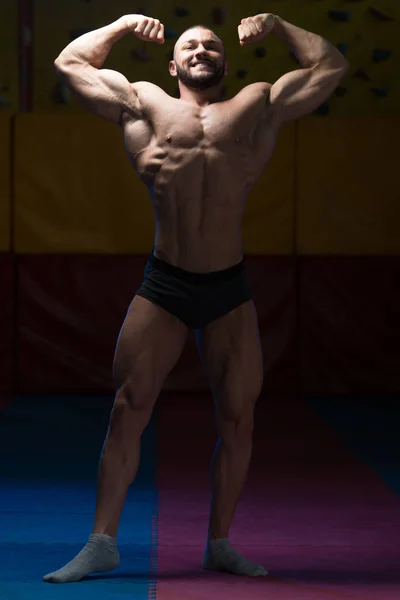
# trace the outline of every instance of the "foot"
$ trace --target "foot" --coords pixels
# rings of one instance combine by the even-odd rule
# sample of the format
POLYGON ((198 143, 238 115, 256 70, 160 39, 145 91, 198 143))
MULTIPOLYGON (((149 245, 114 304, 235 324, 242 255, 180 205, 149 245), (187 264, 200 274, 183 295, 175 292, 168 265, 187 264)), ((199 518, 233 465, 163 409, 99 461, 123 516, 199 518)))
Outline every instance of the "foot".
POLYGON ((208 539, 202 562, 202 569, 226 572, 238 575, 244 575, 252 577, 267 576, 268 572, 263 567, 248 560, 237 552, 229 543, 227 538, 214 540, 208 539))
POLYGON ((79 581, 88 574, 100 572, 105 572, 116 568, 119 564, 120 556, 116 544, 116 539, 110 536, 101 534, 91 534, 88 542, 75 558, 60 569, 44 576, 43 581, 53 583, 66 583, 79 581))

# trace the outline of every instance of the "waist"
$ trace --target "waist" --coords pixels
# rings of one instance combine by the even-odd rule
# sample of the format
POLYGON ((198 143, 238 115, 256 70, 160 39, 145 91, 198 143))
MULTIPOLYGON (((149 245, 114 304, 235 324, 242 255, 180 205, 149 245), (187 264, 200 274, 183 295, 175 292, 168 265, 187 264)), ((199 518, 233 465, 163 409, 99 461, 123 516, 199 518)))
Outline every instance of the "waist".
POLYGON ((238 263, 221 270, 206 272, 195 272, 184 269, 171 264, 164 260, 156 256, 153 252, 148 261, 148 267, 153 268, 166 274, 188 282, 197 283, 210 283, 227 281, 239 276, 245 272, 245 263, 243 259, 238 263))

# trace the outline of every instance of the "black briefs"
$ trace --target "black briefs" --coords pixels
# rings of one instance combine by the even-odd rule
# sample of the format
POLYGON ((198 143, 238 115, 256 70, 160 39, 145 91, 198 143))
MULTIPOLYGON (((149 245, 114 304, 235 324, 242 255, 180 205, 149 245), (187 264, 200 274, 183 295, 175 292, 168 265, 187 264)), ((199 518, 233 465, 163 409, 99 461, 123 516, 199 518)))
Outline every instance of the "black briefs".
POLYGON ((244 303, 252 299, 251 292, 247 281, 244 261, 226 269, 219 271, 207 273, 194 273, 172 265, 158 258, 152 254, 146 264, 144 281, 137 294, 159 306, 178 318, 188 327, 196 330, 204 327, 216 319, 220 318, 244 303))

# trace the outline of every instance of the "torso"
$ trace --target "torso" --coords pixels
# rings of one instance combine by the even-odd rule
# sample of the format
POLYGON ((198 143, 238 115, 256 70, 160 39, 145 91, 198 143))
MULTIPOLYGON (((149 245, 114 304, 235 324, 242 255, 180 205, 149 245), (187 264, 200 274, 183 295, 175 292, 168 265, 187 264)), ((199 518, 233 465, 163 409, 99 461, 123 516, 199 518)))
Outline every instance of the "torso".
POLYGON ((143 83, 142 108, 146 118, 139 122, 125 116, 122 124, 128 156, 148 189, 153 203, 156 222, 155 254, 161 259, 187 270, 201 272, 221 270, 240 262, 243 256, 241 226, 246 197, 268 162, 274 149, 277 132, 268 103, 268 84, 253 84, 244 89, 234 98, 202 108, 171 97, 153 84, 143 83))

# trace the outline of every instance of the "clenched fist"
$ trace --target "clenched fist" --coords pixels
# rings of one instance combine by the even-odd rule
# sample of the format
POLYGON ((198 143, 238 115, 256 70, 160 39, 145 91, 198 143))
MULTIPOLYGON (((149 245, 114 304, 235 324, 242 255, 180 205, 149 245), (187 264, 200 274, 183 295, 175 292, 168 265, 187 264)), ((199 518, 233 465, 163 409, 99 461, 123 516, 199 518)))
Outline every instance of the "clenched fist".
POLYGON ((127 16, 127 23, 129 28, 140 40, 154 43, 163 44, 165 40, 164 37, 164 25, 157 19, 136 14, 127 16))
POLYGON ((273 30, 276 20, 275 14, 264 13, 255 16, 243 19, 238 27, 238 31, 240 43, 241 46, 259 41, 268 35, 273 30))

